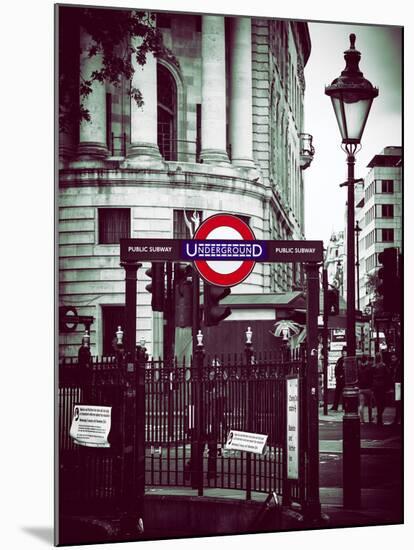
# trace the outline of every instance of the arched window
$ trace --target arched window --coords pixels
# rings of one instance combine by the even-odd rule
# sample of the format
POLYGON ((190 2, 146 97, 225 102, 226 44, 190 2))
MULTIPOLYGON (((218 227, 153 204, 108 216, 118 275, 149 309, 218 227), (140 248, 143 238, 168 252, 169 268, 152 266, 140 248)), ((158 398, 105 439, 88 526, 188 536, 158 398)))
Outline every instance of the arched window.
POLYGON ((157 88, 158 106, 157 110, 158 130, 158 144, 161 155, 166 160, 177 160, 177 87, 174 78, 168 69, 158 62, 157 71, 157 88))

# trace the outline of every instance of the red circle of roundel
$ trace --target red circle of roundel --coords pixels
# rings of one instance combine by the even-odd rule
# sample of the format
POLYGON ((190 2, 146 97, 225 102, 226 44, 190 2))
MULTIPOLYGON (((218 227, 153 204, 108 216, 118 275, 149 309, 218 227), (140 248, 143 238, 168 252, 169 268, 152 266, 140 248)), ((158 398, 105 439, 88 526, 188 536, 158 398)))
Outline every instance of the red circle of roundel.
MULTIPOLYGON (((199 260, 194 262, 195 266, 202 277, 209 283, 215 285, 228 287, 237 285, 247 278, 253 270, 255 264, 255 260, 250 260, 242 261, 241 266, 231 273, 224 274, 214 271, 205 260, 199 260)), ((216 214, 206 219, 197 230, 194 236, 195 240, 206 240, 211 232, 218 227, 230 227, 237 231, 241 236, 243 240, 255 240, 254 234, 250 227, 243 221, 239 218, 233 215, 227 214, 216 214)))

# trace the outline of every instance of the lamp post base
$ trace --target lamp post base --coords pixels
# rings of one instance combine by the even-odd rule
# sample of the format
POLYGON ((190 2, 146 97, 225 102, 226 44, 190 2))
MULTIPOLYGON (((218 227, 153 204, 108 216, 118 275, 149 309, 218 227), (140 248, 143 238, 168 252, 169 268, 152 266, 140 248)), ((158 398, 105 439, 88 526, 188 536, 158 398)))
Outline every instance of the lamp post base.
POLYGON ((343 393, 343 397, 345 408, 345 413, 343 419, 343 507, 351 509, 358 509, 361 505, 361 476, 360 472, 361 468, 360 463, 361 459, 360 444, 360 420, 358 412, 359 391, 357 387, 346 387, 343 393))

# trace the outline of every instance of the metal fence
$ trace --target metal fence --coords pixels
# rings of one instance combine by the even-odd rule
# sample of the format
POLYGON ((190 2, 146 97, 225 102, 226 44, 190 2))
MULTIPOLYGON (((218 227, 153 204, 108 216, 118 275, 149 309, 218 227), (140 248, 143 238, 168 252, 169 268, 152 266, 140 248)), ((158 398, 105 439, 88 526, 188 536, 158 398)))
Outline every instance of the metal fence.
MULTIPOLYGON (((306 476, 304 454, 306 447, 306 409, 304 401, 305 391, 300 391, 300 421, 299 425, 300 473, 298 480, 287 480, 287 426, 286 379, 290 376, 298 376, 300 389, 304 383, 303 361, 297 359, 281 363, 271 354, 259 355, 248 365, 245 356, 219 357, 200 357, 188 363, 153 361, 137 365, 145 380, 145 482, 147 486, 193 487, 202 496, 205 487, 244 490, 248 499, 253 491, 269 493, 274 491, 287 502, 293 500, 303 503, 306 497, 306 476), (268 435, 265 453, 260 455, 238 451, 228 451, 224 447, 230 430, 240 430, 268 435)), ((125 448, 134 442, 134 423, 139 412, 144 410, 135 397, 135 374, 129 372, 124 361, 112 356, 92 359, 86 367, 80 367, 75 359, 61 359, 59 371, 59 462, 60 470, 59 489, 62 507, 84 504, 93 500, 100 507, 121 505, 125 483, 125 448), (109 449, 96 449, 74 445, 69 435, 74 404, 112 405, 112 417, 109 449)))

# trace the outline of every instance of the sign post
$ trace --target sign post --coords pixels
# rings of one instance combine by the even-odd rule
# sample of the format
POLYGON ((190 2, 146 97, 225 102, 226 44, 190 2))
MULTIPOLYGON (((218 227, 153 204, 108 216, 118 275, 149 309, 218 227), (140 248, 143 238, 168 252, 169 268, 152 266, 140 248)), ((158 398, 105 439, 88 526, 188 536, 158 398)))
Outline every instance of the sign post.
POLYGON ((307 441, 308 463, 308 481, 307 514, 309 521, 317 521, 321 515, 319 492, 319 424, 318 371, 318 332, 317 319, 319 311, 319 268, 317 263, 314 262, 306 264, 307 292, 307 312, 306 321, 307 339, 306 368, 307 372, 306 379, 307 417, 307 441))
POLYGON ((125 322, 126 328, 125 332, 126 340, 125 344, 126 358, 126 375, 131 378, 135 378, 135 392, 125 390, 125 413, 127 418, 135 418, 135 426, 133 425, 126 431, 123 452, 123 465, 124 469, 123 482, 123 494, 125 498, 125 505, 124 512, 121 522, 124 532, 134 535, 137 531, 143 531, 144 527, 145 458, 145 421, 144 410, 145 404, 144 387, 140 380, 139 367, 136 360, 136 317, 137 295, 137 271, 143 265, 134 260, 129 260, 120 262, 125 271, 125 322))

